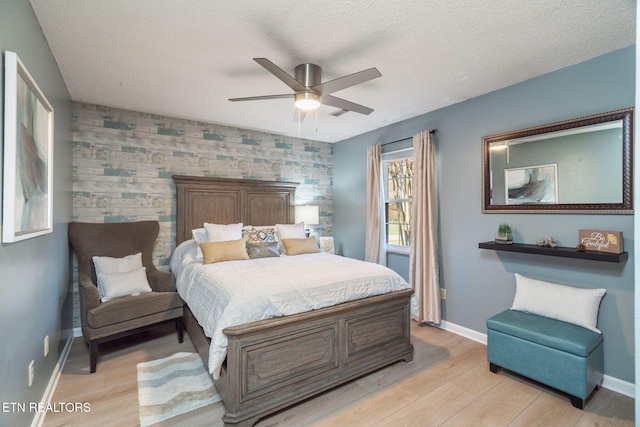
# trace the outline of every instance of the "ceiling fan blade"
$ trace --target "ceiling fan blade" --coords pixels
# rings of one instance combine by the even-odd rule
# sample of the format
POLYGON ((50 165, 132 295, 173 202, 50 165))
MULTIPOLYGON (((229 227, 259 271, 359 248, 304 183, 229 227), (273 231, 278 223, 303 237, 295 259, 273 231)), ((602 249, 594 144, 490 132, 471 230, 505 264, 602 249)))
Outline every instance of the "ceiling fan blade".
POLYGON ((328 81, 312 87, 310 88, 322 95, 325 94, 329 94, 376 78, 381 77, 381 73, 374 67, 369 69, 328 81))
POLYGON ((374 111, 374 110, 368 107, 358 104, 330 95, 323 95, 322 98, 322 104, 338 108, 345 110, 356 112, 367 115, 374 111))
POLYGON ((348 112, 348 110, 340 109, 337 110, 329 114, 330 115, 336 117, 338 117, 348 112))
POLYGON ((303 84, 298 81, 292 76, 277 66, 272 62, 265 58, 252 58, 257 62, 292 89, 296 91, 306 91, 308 90, 303 84))
POLYGON ((232 98, 228 100, 234 102, 241 101, 261 100, 276 99, 294 98, 294 94, 282 94, 278 95, 274 95, 256 96, 250 97, 232 98))

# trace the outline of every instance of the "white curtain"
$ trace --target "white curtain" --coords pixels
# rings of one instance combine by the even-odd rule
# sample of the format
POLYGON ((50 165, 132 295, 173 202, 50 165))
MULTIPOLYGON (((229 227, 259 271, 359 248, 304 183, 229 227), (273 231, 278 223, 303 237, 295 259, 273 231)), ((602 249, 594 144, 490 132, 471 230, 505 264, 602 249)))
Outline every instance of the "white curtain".
POLYGON ((438 200, 436 178, 435 144, 429 131, 424 131, 413 137, 414 157, 414 166, 411 243, 410 256, 410 282, 413 288, 419 304, 419 321, 437 324, 441 324, 441 308, 439 276, 437 226, 438 228, 438 200))
POLYGON ((386 254, 384 248, 385 239, 384 236, 384 211, 380 205, 385 202, 382 194, 381 175, 381 145, 368 146, 367 153, 367 190, 366 213, 365 261, 386 265, 386 254))

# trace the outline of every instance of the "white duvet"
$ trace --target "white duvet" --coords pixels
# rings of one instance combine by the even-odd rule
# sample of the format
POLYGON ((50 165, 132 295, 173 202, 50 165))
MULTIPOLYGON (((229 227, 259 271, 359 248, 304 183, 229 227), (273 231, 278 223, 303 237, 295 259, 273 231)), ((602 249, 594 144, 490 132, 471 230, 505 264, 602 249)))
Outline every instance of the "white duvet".
MULTIPOLYGON (((178 292, 189 307, 211 341, 209 360, 209 369, 214 378, 218 378, 226 353, 228 341, 222 330, 227 327, 264 319, 300 313, 366 297, 410 288, 409 284, 395 272, 383 266, 376 264, 324 253, 225 262, 203 265, 201 259, 196 259, 196 242, 190 239, 177 247, 171 259, 171 269, 176 276, 178 292)), ((417 306, 414 298, 411 305, 414 313, 417 306)))

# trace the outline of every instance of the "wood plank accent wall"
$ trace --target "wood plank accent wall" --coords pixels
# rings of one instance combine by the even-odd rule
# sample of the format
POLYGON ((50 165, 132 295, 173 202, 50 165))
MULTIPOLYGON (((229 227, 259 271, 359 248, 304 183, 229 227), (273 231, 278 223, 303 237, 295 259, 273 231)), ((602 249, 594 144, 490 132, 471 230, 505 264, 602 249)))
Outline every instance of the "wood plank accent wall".
MULTIPOLYGON (((313 235, 332 236, 333 195, 333 144, 262 132, 83 103, 75 102, 73 106, 73 220, 87 222, 126 222, 156 219, 160 224, 160 233, 154 249, 154 263, 167 270, 176 242, 175 220, 176 196, 173 175, 204 176, 248 180, 283 181, 299 182, 296 192, 296 204, 318 205, 320 209, 320 224, 311 226, 313 235)), ((76 268, 74 267, 74 327, 80 326, 76 268)))

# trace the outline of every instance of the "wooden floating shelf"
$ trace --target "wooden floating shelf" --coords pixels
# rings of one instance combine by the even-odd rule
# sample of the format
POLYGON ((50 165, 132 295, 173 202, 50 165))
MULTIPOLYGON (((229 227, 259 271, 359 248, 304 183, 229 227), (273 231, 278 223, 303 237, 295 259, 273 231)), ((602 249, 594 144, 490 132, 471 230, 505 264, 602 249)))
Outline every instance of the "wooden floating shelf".
POLYGON ((510 244, 499 244, 492 241, 479 243, 479 248, 499 251, 523 253, 541 255, 569 258, 591 260, 618 263, 625 262, 628 258, 628 252, 624 252, 620 254, 609 253, 593 251, 586 251, 582 252, 578 251, 574 248, 566 247, 558 247, 554 248, 548 247, 542 247, 537 245, 516 243, 510 244))

